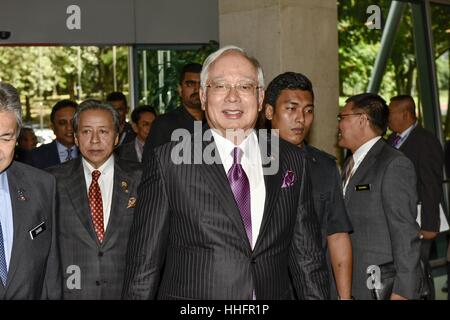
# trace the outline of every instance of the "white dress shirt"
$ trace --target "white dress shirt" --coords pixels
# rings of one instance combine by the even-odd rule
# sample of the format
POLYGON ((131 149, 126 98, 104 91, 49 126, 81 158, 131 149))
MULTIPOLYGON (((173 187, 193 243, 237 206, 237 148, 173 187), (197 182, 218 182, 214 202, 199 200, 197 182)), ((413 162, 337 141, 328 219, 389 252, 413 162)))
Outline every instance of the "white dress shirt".
POLYGON ((100 171, 101 174, 98 180, 99 185, 102 197, 103 210, 104 224, 105 233, 106 231, 110 215, 111 206, 112 200, 113 189, 114 173, 114 157, 112 154, 106 162, 98 168, 97 170, 83 158, 82 161, 84 170, 86 185, 86 190, 89 195, 89 188, 92 181, 92 172, 96 170, 100 171))
POLYGON ((252 249, 253 249, 258 237, 263 216, 266 193, 263 173, 261 156, 258 141, 254 131, 238 146, 234 145, 232 142, 225 138, 214 130, 211 130, 226 174, 227 174, 233 163, 232 150, 236 147, 242 148, 243 154, 241 161, 242 166, 249 180, 250 189, 252 234, 252 249))
MULTIPOLYGON (((364 159, 367 154, 374 145, 380 138, 381 140, 381 136, 377 136, 377 137, 371 139, 359 147, 352 156, 354 161, 354 165, 351 172, 349 176, 350 177, 352 177, 364 159)), ((345 195, 347 186, 350 179, 349 177, 345 182, 344 188, 343 191, 345 197, 345 195)))

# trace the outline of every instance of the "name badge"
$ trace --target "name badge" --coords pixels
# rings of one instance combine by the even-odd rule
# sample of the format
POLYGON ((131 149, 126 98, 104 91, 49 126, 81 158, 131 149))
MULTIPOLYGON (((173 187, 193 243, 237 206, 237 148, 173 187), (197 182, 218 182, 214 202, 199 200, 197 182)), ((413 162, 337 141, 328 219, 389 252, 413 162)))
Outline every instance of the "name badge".
POLYGON ((370 190, 370 184, 363 184, 361 185, 356 185, 355 187, 355 191, 366 191, 370 190))
POLYGON ((38 235, 39 235, 46 230, 46 227, 45 222, 43 222, 41 223, 29 231, 30 236, 33 241, 38 235))

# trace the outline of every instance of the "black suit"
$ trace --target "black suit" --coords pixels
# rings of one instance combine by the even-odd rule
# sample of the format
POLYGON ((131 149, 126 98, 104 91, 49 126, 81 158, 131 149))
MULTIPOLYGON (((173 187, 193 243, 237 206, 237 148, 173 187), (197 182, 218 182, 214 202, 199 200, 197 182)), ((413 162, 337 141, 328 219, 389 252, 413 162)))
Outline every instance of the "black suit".
MULTIPOLYGON (((399 149, 413 162, 417 177, 417 190, 418 200, 422 202, 422 212, 421 229, 424 230, 438 232, 440 224, 439 213, 439 205, 443 200, 443 191, 442 186, 443 176, 444 154, 441 144, 433 134, 419 125, 417 125, 411 132, 399 149)), ((388 138, 388 143, 392 143, 393 135, 388 138)))
POLYGON ((6 169, 12 208, 14 232, 13 237, 13 242, 6 289, 0 281, 0 299, 61 299, 61 293, 60 268, 55 226, 56 185, 54 177, 44 172, 18 162, 13 161, 11 165, 6 169), (29 231, 35 230, 33 239, 29 231))
POLYGON ((184 129, 188 130, 191 135, 194 131, 194 122, 196 119, 182 106, 176 109, 164 114, 157 117, 152 124, 151 128, 144 147, 144 154, 148 153, 147 149, 156 147, 164 144, 171 141, 171 136, 173 131, 177 129, 184 129))
MULTIPOLYGON (((56 139, 50 143, 41 145, 41 146, 32 150, 29 155, 25 162, 37 168, 41 169, 45 169, 49 167, 61 164, 61 160, 60 159, 56 139)), ((73 148, 77 148, 75 145, 73 148)))
POLYGON ((332 299, 337 299, 338 295, 334 279, 332 276, 332 270, 331 259, 327 247, 327 243, 328 236, 337 233, 348 233, 352 232, 352 226, 346 211, 343 195, 341 178, 336 163, 336 158, 308 144, 304 143, 304 148, 311 178, 313 190, 314 206, 320 222, 322 234, 322 246, 324 251, 327 251, 327 259, 330 277, 330 291, 332 299))
MULTIPOLYGON (((130 234, 123 298, 131 299, 252 299, 253 289, 257 299, 293 299, 292 286, 300 299, 325 299, 329 297, 328 275, 324 255, 320 243, 320 229, 314 211, 309 179, 303 154, 299 148, 281 140, 279 153, 272 152, 272 159, 279 159, 280 167, 276 174, 264 176, 266 192, 264 211, 259 234, 253 251, 250 245, 222 164, 174 164, 171 158, 172 147, 177 144, 172 142, 150 150, 145 163, 143 177, 139 188, 136 212, 130 234), (292 170, 296 178, 292 187, 282 188, 283 179, 287 170, 292 170)), ((184 142, 201 158, 200 150, 193 148, 192 141, 184 142)))
POLYGON ((119 146, 115 149, 115 153, 120 157, 118 158, 128 161, 139 162, 138 157, 138 155, 135 146, 135 139, 130 142, 119 146))
POLYGON ((55 140, 50 143, 41 145, 41 146, 32 150, 30 156, 30 162, 29 164, 37 168, 42 169, 59 164, 61 163, 58 152, 56 140, 55 140))
POLYGON ((120 136, 119 141, 119 146, 122 145, 132 142, 136 137, 136 133, 134 132, 130 123, 126 122, 124 126, 124 129, 120 136))

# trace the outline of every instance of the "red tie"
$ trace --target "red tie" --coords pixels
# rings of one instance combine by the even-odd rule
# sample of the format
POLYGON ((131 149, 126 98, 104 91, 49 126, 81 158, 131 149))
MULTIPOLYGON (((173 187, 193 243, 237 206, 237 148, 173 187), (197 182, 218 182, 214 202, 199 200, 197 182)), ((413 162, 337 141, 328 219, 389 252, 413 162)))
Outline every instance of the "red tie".
POLYGON ((89 195, 88 193, 89 200, 89 204, 91 211, 93 222, 96 234, 100 243, 103 241, 104 233, 103 213, 103 209, 101 191, 98 183, 98 179, 102 173, 95 169, 92 173, 92 180, 91 184, 89 188, 89 195))

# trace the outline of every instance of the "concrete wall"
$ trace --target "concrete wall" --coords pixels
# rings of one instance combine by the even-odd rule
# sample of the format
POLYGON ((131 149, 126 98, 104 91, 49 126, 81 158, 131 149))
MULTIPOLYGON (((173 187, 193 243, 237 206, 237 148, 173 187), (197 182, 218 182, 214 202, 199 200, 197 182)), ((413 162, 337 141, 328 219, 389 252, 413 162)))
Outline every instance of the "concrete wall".
POLYGON ((315 94, 315 123, 309 139, 310 143, 325 151, 337 155, 336 138, 339 88, 338 57, 337 5, 335 0, 219 0, 219 41, 221 46, 233 44, 244 48, 258 59, 264 68, 265 73, 266 85, 278 74, 287 71, 294 71, 303 73, 308 76, 313 83, 315 94))

